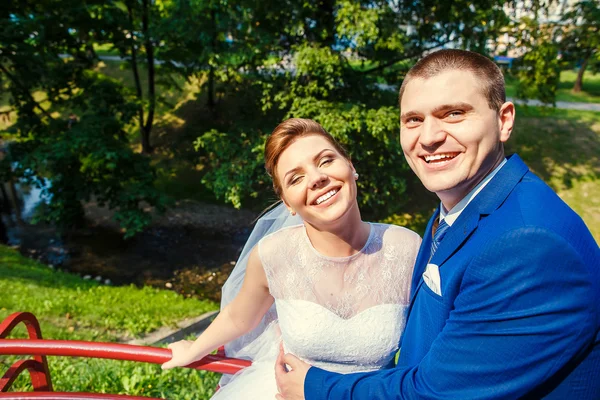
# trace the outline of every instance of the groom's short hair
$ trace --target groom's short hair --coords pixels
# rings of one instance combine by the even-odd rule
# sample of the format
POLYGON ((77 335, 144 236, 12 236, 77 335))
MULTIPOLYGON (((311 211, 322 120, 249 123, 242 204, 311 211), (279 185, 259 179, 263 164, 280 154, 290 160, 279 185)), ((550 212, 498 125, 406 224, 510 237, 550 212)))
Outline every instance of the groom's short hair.
POLYGON ((498 112, 506 100, 505 84, 502 72, 496 64, 486 57, 480 54, 469 51, 454 49, 444 49, 431 53, 417 62, 409 71, 403 80, 399 93, 399 102, 401 103, 402 97, 407 84, 413 79, 418 78, 427 79, 449 70, 466 70, 472 72, 475 76, 479 78, 483 86, 483 91, 486 98, 491 109, 498 112))

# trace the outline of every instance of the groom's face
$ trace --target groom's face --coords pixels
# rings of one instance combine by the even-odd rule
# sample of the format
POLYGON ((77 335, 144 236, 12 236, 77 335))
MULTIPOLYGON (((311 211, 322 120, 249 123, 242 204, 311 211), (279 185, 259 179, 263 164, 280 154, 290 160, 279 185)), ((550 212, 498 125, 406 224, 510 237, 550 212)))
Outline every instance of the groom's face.
POLYGON ((471 72, 460 70, 449 70, 427 79, 415 78, 408 82, 401 100, 401 144, 408 163, 427 189, 437 194, 447 209, 452 208, 504 158, 504 153, 502 143, 509 138, 512 122, 507 130, 502 115, 507 104, 514 111, 512 104, 506 102, 499 113, 491 109, 484 95, 482 81, 471 72))

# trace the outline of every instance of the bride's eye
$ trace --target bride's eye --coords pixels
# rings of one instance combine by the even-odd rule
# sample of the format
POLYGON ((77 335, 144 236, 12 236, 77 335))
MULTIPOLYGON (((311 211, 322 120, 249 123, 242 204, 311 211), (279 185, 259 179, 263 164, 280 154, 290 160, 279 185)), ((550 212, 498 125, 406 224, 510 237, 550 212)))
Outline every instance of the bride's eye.
POLYGON ((300 182, 302 178, 302 176, 293 176, 289 182, 289 186, 294 185, 300 182))
POLYGON ((321 167, 329 164, 334 161, 333 160, 332 158, 326 158, 322 159, 319 165, 319 167, 321 167))

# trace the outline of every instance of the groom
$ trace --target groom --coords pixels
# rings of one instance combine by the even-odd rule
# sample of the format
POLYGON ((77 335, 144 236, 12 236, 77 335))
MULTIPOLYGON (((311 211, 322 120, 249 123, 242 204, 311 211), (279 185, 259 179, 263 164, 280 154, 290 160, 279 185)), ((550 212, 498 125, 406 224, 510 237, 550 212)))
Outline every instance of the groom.
POLYGON ((281 353, 275 367, 280 399, 514 399, 518 398, 575 399, 600 399, 600 250, 583 222, 549 187, 533 174, 517 155, 505 158, 503 144, 511 136, 515 115, 514 104, 506 102, 503 76, 495 64, 479 54, 458 50, 442 50, 429 55, 417 63, 407 75, 400 90, 401 118, 401 144, 408 163, 428 190, 435 192, 441 200, 440 207, 428 224, 414 271, 411 303, 397 368, 377 372, 340 375, 309 366, 292 355, 281 353))

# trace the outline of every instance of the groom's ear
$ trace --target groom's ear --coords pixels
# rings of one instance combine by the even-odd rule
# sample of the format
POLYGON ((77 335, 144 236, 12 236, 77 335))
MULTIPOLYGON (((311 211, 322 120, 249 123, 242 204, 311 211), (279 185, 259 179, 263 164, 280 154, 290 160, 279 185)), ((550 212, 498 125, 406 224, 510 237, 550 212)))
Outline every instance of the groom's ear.
POLYGON ((512 133, 514 127, 515 113, 515 105, 511 102, 505 102, 501 107, 498 113, 498 117, 500 136, 500 141, 503 143, 507 141, 510 137, 512 133))

